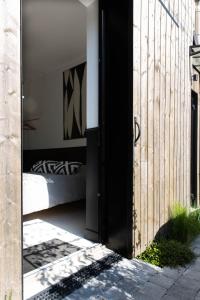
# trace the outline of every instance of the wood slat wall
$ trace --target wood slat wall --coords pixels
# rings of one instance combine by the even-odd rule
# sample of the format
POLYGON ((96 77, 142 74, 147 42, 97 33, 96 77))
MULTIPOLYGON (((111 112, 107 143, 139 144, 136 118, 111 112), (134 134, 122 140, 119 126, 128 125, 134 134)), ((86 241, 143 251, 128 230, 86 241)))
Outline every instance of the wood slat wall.
POLYGON ((193 41, 193 37, 195 10, 195 0, 177 0, 165 1, 163 6, 159 0, 133 0, 134 4, 133 16, 133 37, 134 43, 133 55, 134 59, 133 68, 133 92, 134 114, 141 127, 141 137, 134 151, 134 238, 134 255, 139 254, 154 238, 161 228, 168 220, 170 209, 175 202, 179 201, 184 205, 190 205, 190 168, 191 90, 189 48, 193 41))
POLYGON ((21 269, 21 109, 20 86, 20 0, 0 0, 0 183, 0 273, 0 299, 13 299, 22 300, 21 289, 22 284, 21 269))

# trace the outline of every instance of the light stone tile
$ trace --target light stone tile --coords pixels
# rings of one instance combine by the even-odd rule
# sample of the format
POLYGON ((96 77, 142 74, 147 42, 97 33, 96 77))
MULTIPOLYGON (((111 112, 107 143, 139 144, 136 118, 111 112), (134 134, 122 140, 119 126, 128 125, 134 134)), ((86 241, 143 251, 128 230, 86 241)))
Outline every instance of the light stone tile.
POLYGON ((197 272, 200 271, 200 258, 196 258, 193 262, 189 267, 189 269, 191 269, 197 271, 197 272))
POLYGON ((175 284, 167 291, 166 296, 170 297, 174 297, 178 300, 193 300, 195 296, 196 293, 192 290, 191 289, 187 289, 187 286, 184 290, 183 287, 178 284, 175 284))
POLYGON ((113 287, 111 288, 103 294, 103 297, 107 300, 131 300, 132 298, 131 294, 128 293, 125 289, 121 289, 116 287, 113 287))
MULTIPOLYGON (((152 266, 136 259, 131 260, 123 259, 115 264, 108 270, 102 272, 98 276, 87 281, 82 288, 76 290, 70 295, 64 298, 66 300, 116 300, 157 300, 161 299, 166 300, 200 300, 200 258, 197 258, 191 265, 184 268, 173 269, 171 268, 160 268, 152 266)), ((83 263, 82 267, 110 254, 114 252, 101 245, 97 245, 84 250, 84 255, 78 259, 83 263)), ((57 272, 66 277, 70 274, 67 265, 64 269, 58 264, 57 272)), ((77 263, 77 259, 71 260, 71 273, 75 272, 74 268, 77 263)), ((49 269, 49 277, 52 270, 53 269, 49 269)), ((46 282, 44 280, 43 285, 46 286, 46 282)))
POLYGON ((161 299, 162 296, 164 296, 167 290, 167 289, 164 288, 159 286, 159 285, 149 282, 145 283, 138 291, 141 295, 149 296, 150 299, 154 297, 154 299, 161 299))
POLYGON ((174 268, 164 267, 161 272, 161 274, 167 277, 171 278, 175 280, 181 276, 185 270, 185 268, 176 268, 176 269, 174 268))
POLYGON ((193 280, 198 280, 196 281, 200 282, 200 270, 199 272, 193 269, 193 268, 189 268, 191 269, 187 269, 183 274, 183 277, 193 280))
POLYGON ((177 297, 175 296, 169 295, 165 295, 160 299, 165 300, 177 300, 177 297))
POLYGON ((200 289, 197 294, 195 296, 195 300, 200 300, 200 289))
POLYGON ((200 247, 198 246, 194 246, 191 248, 194 253, 196 256, 200 256, 200 247))
POLYGON ((167 277, 161 274, 157 274, 154 276, 150 277, 150 282, 155 284, 166 289, 170 288, 174 283, 174 279, 167 277))
POLYGON ((192 279, 190 279, 184 276, 182 276, 176 281, 176 285, 180 286, 180 289, 182 286, 182 292, 186 291, 185 290, 189 291, 190 290, 195 293, 199 290, 200 286, 200 282, 192 279))

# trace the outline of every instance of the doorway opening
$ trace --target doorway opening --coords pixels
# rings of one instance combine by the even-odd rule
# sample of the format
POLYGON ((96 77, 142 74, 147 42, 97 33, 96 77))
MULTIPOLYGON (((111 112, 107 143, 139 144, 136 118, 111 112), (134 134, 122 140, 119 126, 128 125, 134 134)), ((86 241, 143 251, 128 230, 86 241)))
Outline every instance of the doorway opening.
MULTIPOLYGON (((97 0, 22 0, 23 36, 23 119, 23 172, 24 244, 27 267, 35 268, 24 275, 24 298, 29 298, 65 277, 78 270, 84 258, 76 256, 88 250, 87 263, 91 264, 95 261, 93 247, 100 246, 99 242, 127 257, 132 257, 133 253, 133 109, 133 71, 133 0, 120 3, 115 1, 97 0), (55 203, 62 193, 72 199, 66 203, 55 203), (66 256, 76 258, 76 268, 66 256), (26 194, 28 198, 32 195, 32 201, 26 206, 26 194), (52 253, 58 263, 49 259, 52 253), (56 179, 65 176, 58 184, 56 179), (68 251, 64 258, 59 255, 68 251), (55 175, 55 170, 63 172, 55 175), (63 182, 67 178, 68 185, 63 182), (38 171, 43 173, 34 174, 38 171)), ((105 248, 98 253, 98 257, 107 255, 109 250, 105 248)))
POLYGON ((61 0, 57 1, 47 0, 22 0, 22 21, 23 97, 23 232, 23 262, 24 284, 24 296, 26 300, 40 292, 45 288, 61 280, 62 276, 65 276, 72 259, 77 258, 76 268, 80 267, 77 259, 87 250, 97 245, 99 241, 98 226, 98 155, 92 155, 97 148, 95 137, 98 130, 98 6, 98 0, 90 2, 80 0, 61 0))
POLYGON ((192 90, 191 99, 191 204, 196 207, 197 203, 197 158, 198 152, 197 154, 198 148, 198 142, 197 144, 198 138, 198 94, 192 90))

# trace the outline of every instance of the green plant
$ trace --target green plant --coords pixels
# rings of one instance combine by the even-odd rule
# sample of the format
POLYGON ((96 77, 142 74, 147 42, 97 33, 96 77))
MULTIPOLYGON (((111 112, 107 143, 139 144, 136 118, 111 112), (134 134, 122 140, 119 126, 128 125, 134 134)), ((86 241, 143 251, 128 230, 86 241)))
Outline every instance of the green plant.
POLYGON ((195 257, 193 252, 185 245, 177 241, 173 240, 159 240, 161 241, 154 242, 148 247, 146 249, 142 254, 138 256, 138 258, 143 260, 144 261, 160 267, 168 266, 171 267, 183 266, 191 262, 194 258, 195 257))
POLYGON ((179 204, 175 204, 173 208, 172 208, 170 220, 170 229, 169 238, 175 240, 179 241, 183 243, 188 243, 192 241, 199 233, 200 235, 200 211, 199 209, 191 211, 184 207, 179 204))
POLYGON ((10 290, 9 295, 5 295, 5 300, 12 300, 12 290, 11 292, 10 290))
POLYGON ((180 204, 175 204, 172 209, 171 211, 170 222, 170 231, 169 235, 170 239, 173 239, 179 241, 183 243, 187 241, 188 235, 188 223, 187 221, 188 213, 186 208, 181 206, 180 204))
POLYGON ((188 242, 192 241, 196 236, 200 234, 200 210, 198 209, 193 211, 188 214, 188 242))

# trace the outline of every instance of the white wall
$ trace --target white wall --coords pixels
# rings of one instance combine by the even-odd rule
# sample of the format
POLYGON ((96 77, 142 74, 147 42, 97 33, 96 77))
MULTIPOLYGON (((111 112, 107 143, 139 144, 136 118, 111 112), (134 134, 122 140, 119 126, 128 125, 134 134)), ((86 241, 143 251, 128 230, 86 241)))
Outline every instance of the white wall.
POLYGON ((36 130, 32 130, 24 131, 24 149, 43 149, 54 148, 71 147, 86 146, 86 139, 82 139, 70 140, 69 141, 63 140, 63 83, 62 70, 58 70, 47 74, 34 74, 31 79, 24 83, 24 93, 25 97, 24 102, 24 120, 31 119, 35 117, 39 117, 40 119, 32 124, 38 128, 36 130))
MULTIPOLYGON (((63 140, 63 83, 62 72, 85 61, 82 57, 62 69, 56 70, 47 74, 33 73, 29 79, 25 78, 26 80, 24 84, 24 119, 40 118, 39 120, 33 123, 37 129, 33 131, 24 131, 24 149, 40 149, 55 148, 86 146, 86 139, 68 140, 70 141, 63 140)), ((87 128, 94 128, 98 126, 98 61, 99 57, 98 50, 98 0, 97 0, 87 7, 87 128)))

